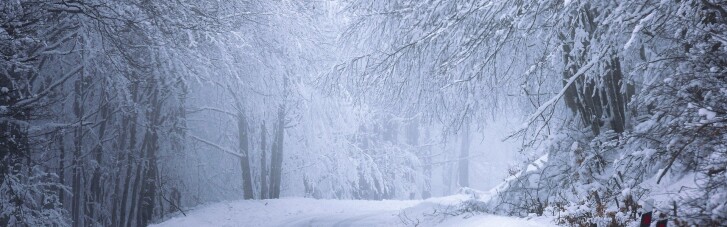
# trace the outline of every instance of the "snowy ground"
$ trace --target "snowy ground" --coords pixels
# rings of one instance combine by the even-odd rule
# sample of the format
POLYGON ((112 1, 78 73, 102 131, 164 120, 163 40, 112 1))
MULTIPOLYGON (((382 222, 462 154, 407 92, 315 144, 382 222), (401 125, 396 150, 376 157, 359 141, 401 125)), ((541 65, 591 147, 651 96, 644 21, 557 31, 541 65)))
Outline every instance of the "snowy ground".
POLYGON ((453 216, 440 214, 453 204, 469 198, 465 195, 456 195, 451 197, 435 198, 422 201, 372 201, 350 200, 320 200, 304 198, 286 198, 275 200, 257 200, 223 202, 206 206, 187 212, 187 216, 179 216, 153 226, 158 227, 190 227, 213 226, 217 227, 238 226, 416 226, 485 226, 508 227, 555 226, 544 219, 534 220, 481 214, 453 216))

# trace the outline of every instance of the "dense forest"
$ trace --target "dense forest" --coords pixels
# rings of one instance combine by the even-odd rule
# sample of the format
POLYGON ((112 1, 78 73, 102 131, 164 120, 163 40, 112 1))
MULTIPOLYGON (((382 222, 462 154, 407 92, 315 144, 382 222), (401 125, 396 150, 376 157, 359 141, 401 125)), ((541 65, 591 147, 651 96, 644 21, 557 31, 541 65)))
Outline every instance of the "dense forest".
POLYGON ((375 1, 353 0, 300 1, 136 0, 7 0, 0 2, 0 226, 148 226, 202 205, 225 200, 258 200, 300 196, 321 199, 424 199, 477 189, 497 192, 490 201, 466 201, 455 212, 477 212, 514 216, 553 216, 558 224, 577 226, 624 226, 637 223, 647 201, 677 226, 723 226, 727 224, 727 0, 599 1, 573 0, 479 0, 375 1))

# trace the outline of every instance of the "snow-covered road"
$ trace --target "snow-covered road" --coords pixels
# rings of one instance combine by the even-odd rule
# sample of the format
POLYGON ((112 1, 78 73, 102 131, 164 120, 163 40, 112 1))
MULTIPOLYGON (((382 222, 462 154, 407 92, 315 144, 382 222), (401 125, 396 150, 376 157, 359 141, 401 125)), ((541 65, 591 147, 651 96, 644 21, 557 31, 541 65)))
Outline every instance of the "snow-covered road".
POLYGON ((330 215, 326 214, 306 216, 290 219, 281 224, 280 226, 291 227, 316 226, 347 227, 354 227, 359 226, 363 227, 368 226, 390 226, 399 224, 397 223, 392 223, 392 220, 395 220, 398 211, 394 212, 390 211, 379 211, 375 212, 358 214, 338 214, 330 215))
POLYGON ((199 207, 187 213, 186 217, 181 215, 152 226, 159 227, 194 227, 213 226, 218 227, 257 226, 287 226, 291 227, 306 226, 411 226, 415 225, 422 226, 486 226, 509 227, 554 226, 547 220, 529 220, 517 218, 488 215, 435 217, 429 216, 435 210, 467 198, 465 196, 458 195, 442 198, 437 198, 421 201, 395 201, 391 200, 379 201, 345 200, 320 200, 304 198, 286 198, 275 200, 256 200, 223 202, 199 207))

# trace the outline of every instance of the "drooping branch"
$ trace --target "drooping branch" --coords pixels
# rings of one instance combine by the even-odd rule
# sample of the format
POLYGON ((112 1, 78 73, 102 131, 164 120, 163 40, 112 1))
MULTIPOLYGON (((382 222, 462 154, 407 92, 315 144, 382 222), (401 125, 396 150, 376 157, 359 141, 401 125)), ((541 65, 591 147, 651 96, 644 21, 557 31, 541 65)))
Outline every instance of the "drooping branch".
POLYGON ((547 101, 540 105, 536 111, 530 115, 520 128, 507 136, 508 138, 520 133, 524 131, 540 116, 544 113, 546 109, 555 105, 563 96, 567 91, 575 82, 579 77, 583 76, 586 72, 600 61, 605 55, 607 51, 603 50, 596 58, 591 59, 588 63, 583 66, 572 76, 568 79, 562 89, 554 96, 547 101))
POLYGON ((208 145, 218 149, 219 150, 224 152, 235 156, 239 158, 243 158, 244 157, 243 154, 238 153, 225 148, 219 145, 214 143, 198 137, 193 135, 187 135, 191 138, 208 145))

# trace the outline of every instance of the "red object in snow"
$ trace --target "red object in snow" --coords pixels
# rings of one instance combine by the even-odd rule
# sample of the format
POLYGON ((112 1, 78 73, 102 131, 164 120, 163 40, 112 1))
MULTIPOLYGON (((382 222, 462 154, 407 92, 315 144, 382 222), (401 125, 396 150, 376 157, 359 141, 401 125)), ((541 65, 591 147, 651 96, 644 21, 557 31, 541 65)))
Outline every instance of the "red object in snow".
POLYGON ((641 218, 641 222, 640 227, 649 227, 652 221, 652 212, 646 212, 648 213, 644 213, 641 218))
POLYGON ((669 220, 665 219, 662 219, 664 220, 657 221, 656 226, 657 227, 666 227, 667 225, 667 221, 669 220))

